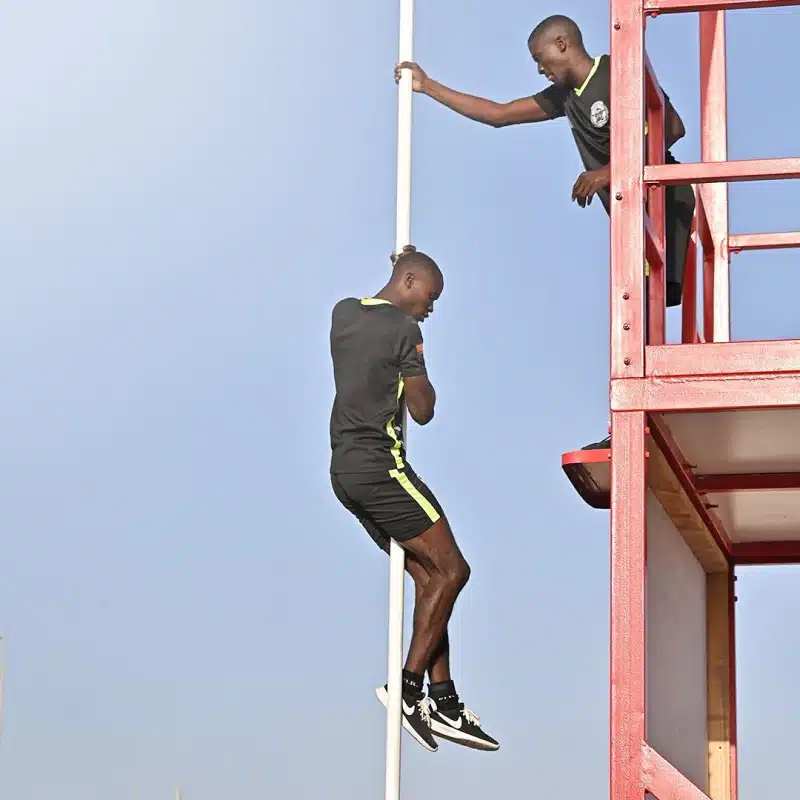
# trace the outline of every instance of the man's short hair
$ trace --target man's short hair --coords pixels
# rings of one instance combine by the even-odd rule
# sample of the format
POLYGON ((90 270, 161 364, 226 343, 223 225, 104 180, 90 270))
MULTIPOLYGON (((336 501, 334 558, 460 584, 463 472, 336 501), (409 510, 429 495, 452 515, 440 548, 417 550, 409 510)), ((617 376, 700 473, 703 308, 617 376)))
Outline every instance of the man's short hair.
POLYGON ((428 271, 432 273, 440 273, 440 269, 434 260, 426 254, 418 250, 412 245, 407 245, 399 255, 394 254, 392 259, 394 276, 410 269, 420 269, 428 271))
POLYGON ((541 21, 533 30, 530 35, 528 40, 530 45, 539 36, 546 34, 562 35, 574 44, 583 46, 583 38, 579 26, 570 18, 563 15, 552 15, 541 21))

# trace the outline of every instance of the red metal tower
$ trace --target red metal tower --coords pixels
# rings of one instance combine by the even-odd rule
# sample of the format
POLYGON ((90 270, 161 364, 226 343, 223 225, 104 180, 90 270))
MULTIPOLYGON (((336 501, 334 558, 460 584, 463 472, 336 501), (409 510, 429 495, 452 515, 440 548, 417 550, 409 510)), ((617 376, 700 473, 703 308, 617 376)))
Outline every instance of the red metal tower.
POLYGON ((727 161, 725 10, 800 5, 797 0, 611 0, 612 83, 611 352, 612 451, 581 451, 565 454, 564 465, 591 504, 611 509, 611 800, 737 800, 734 571, 738 565, 800 563, 800 340, 730 342, 729 254, 746 250, 800 247, 800 233, 729 234, 727 183, 800 177, 800 158, 727 161), (700 12, 701 163, 665 165, 663 92, 645 50, 645 26, 662 14, 700 12), (664 186, 689 183, 696 185, 697 207, 694 233, 686 263, 681 344, 665 344, 664 186), (702 248, 702 326, 697 326, 697 250, 702 248))

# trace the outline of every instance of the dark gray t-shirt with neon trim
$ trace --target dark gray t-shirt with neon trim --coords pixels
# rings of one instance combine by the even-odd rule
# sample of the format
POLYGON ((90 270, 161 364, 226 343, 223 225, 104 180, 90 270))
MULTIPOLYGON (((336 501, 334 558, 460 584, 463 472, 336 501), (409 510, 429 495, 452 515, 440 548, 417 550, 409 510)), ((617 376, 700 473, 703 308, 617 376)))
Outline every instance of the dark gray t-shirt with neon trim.
POLYGON ((331 417, 330 430, 332 452, 331 473, 385 473, 393 469, 402 469, 406 463, 402 432, 403 378, 426 375, 421 331, 415 319, 387 301, 373 298, 358 299, 348 298, 337 303, 333 310, 330 340, 336 391, 331 417))
MULTIPOLYGON (((567 89, 554 84, 533 96, 551 120, 566 116, 571 126, 572 133, 585 169, 594 170, 610 164, 610 56, 604 55, 596 58, 592 70, 580 89, 567 89)), ((597 193, 606 210, 610 210, 610 193, 606 188, 597 193)), ((675 163, 671 154, 667 152, 666 163, 675 163)))

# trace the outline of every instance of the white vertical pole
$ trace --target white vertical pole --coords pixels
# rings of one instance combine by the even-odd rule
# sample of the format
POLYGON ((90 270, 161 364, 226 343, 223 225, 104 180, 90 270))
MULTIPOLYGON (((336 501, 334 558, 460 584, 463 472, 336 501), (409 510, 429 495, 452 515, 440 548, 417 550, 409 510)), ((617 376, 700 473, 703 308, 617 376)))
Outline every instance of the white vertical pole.
POLYGON ((388 701, 386 751, 385 800, 400 800, 401 737, 402 715, 402 673, 404 594, 404 552, 396 540, 391 540, 390 555, 388 649, 388 701))
POLYGON ((6 669, 5 658, 5 642, 2 636, 0 638, 0 735, 2 734, 3 722, 4 700, 5 667, 6 669))
MULTIPOLYGON (((388 703, 386 749, 385 800, 400 800, 402 700, 403 617, 404 609, 404 550, 392 539, 390 546, 388 653, 388 703)), ((396 227, 395 253, 401 254, 404 246, 410 244, 411 188, 412 80, 410 71, 404 70, 401 75, 398 94, 398 117, 396 227)), ((400 0, 399 62, 413 60, 413 24, 414 0, 400 0)), ((404 418, 404 434, 407 426, 404 418)))

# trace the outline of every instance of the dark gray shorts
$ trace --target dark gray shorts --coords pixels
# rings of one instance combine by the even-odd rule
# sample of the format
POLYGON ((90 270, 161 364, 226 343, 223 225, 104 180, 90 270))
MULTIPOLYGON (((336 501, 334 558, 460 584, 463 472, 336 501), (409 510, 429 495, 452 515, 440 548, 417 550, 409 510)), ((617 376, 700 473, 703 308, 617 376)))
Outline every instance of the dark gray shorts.
POLYGON ((332 489, 342 505, 356 517, 379 547, 388 552, 391 538, 401 542, 407 541, 423 533, 434 525, 444 514, 439 502, 424 482, 406 465, 405 469, 378 474, 331 474, 332 489))

